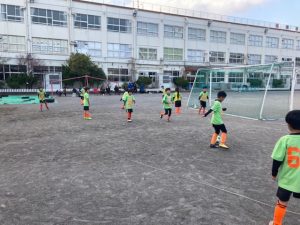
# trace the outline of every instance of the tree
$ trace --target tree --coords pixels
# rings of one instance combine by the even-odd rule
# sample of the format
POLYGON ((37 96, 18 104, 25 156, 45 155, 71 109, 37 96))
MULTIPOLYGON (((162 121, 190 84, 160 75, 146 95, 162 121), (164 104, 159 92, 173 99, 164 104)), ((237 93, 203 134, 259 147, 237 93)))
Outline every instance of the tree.
POLYGON ((177 77, 179 78, 175 78, 174 81, 174 82, 177 87, 181 87, 185 89, 187 89, 189 85, 189 81, 182 77, 177 77))
POLYGON ((19 66, 23 66, 27 68, 27 71, 28 75, 32 74, 34 67, 44 66, 42 60, 39 59, 34 57, 30 54, 25 54, 27 55, 21 55, 17 56, 18 64, 19 66))
POLYGON ((152 79, 148 77, 140 76, 136 82, 140 88, 143 84, 145 87, 146 87, 151 84, 152 84, 152 79))
MULTIPOLYGON (((73 78, 77 77, 81 77, 87 75, 98 78, 103 79, 101 80, 90 80, 91 84, 93 84, 100 85, 106 78, 104 71, 95 64, 88 55, 83 54, 79 53, 72 53, 66 64, 62 66, 62 75, 63 79, 73 78)), ((72 84, 76 81, 75 80, 72 80, 68 81, 64 81, 65 84, 72 84)), ((83 85, 84 83, 84 78, 83 77, 80 81, 83 85)))

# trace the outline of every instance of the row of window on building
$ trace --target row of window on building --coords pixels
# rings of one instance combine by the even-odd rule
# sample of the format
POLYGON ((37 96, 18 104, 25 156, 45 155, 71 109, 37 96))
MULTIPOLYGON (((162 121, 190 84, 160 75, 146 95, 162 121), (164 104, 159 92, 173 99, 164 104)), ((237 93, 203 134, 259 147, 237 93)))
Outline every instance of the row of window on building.
MULTIPOLYGON (((226 60, 226 52, 214 51, 210 51, 208 59, 210 63, 222 64, 226 63, 235 64, 262 64, 262 55, 256 54, 249 54, 246 56, 242 53, 229 53, 229 61, 226 60)), ((49 39, 39 38, 32 38, 32 49, 33 53, 48 54, 57 54, 68 55, 68 41, 66 40, 49 39)), ((20 36, 0 35, 0 52, 25 52, 25 37, 20 36)), ((132 58, 132 46, 128 44, 108 43, 107 48, 107 57, 112 58, 132 58)), ((86 54, 95 57, 102 57, 102 47, 100 42, 95 42, 77 41, 75 48, 77 52, 86 54)), ((169 61, 184 61, 184 49, 180 48, 166 48, 164 50, 164 60, 169 61)), ((203 50, 187 49, 187 62, 195 62, 204 63, 206 60, 206 52, 203 50)), ((138 58, 141 60, 158 60, 158 53, 156 48, 149 48, 141 47, 138 52, 138 58)), ((264 61, 267 64, 272 63, 279 60, 276 55, 266 55, 264 61)), ((282 58, 282 61, 291 61, 294 59, 286 57, 288 58, 282 58)))
MULTIPOLYGON (((53 26, 67 26, 67 13, 62 11, 38 8, 31 8, 31 21, 35 24, 41 24, 53 26)), ((265 41, 265 48, 274 48, 295 49, 300 50, 300 40, 296 40, 289 38, 282 38, 280 47, 280 38, 276 37, 266 36, 265 40, 263 35, 249 35, 247 44, 250 46, 262 47, 265 41)), ((74 15, 74 27, 81 29, 92 29, 101 30, 101 17, 96 15, 80 14, 78 13, 74 15)), ((126 19, 107 17, 107 30, 113 32, 132 33, 132 20, 126 19)), ((1 4, 1 20, 17 21, 18 22, 23 21, 23 13, 20 6, 9 5, 1 4)), ((155 37, 159 37, 159 24, 139 21, 137 23, 137 34, 155 37)), ((164 37, 169 38, 184 39, 184 26, 164 25, 164 37)), ((205 29, 189 27, 188 30, 188 40, 206 41, 207 37, 205 29)), ((227 31, 210 30, 210 42, 215 43, 220 43, 227 44, 227 31)), ((246 45, 246 34, 242 33, 230 32, 230 44, 239 45, 246 45)))

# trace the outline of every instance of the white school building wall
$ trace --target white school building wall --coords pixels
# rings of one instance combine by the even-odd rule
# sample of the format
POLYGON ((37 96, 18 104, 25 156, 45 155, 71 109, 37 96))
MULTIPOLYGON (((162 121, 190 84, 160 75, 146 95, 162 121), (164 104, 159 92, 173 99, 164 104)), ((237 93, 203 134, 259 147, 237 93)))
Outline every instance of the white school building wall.
POLYGON ((43 80, 46 73, 61 73, 61 67, 73 52, 87 53, 104 71, 112 83, 134 81, 140 76, 149 76, 153 78, 153 87, 173 87, 173 77, 185 76, 192 82, 197 69, 207 67, 245 65, 271 63, 275 61, 281 62, 287 60, 295 61, 298 73, 296 88, 300 90, 300 30, 296 27, 237 18, 197 13, 196 11, 165 10, 161 7, 146 7, 142 4, 134 6, 120 6, 81 0, 0 0, 1 7, 0 24, 0 81, 23 71, 24 67, 18 66, 20 55, 29 55, 41 61, 39 68, 33 68, 33 73, 43 80))

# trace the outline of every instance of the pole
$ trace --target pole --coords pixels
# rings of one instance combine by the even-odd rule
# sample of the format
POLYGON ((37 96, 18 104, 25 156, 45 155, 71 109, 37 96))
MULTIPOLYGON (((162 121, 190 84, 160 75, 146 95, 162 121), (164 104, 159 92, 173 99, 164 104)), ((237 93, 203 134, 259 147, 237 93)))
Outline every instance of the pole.
POLYGON ((194 89, 195 84, 197 79, 197 75, 199 71, 200 70, 198 70, 195 76, 194 82, 193 83, 192 88, 189 95, 187 103, 187 109, 189 107, 189 103, 192 93, 192 92, 194 89))
POLYGON ((297 72, 296 69, 296 62, 294 61, 293 71, 291 84, 291 88, 290 103, 290 108, 289 106, 290 111, 294 109, 294 94, 295 90, 296 78, 297 74, 295 73, 297 72))
POLYGON ((263 111, 264 107, 267 94, 270 82, 273 69, 274 65, 274 62, 271 66, 271 67, 267 83, 263 99, 260 111, 259 119, 262 120, 263 118, 263 111))
POLYGON ((209 95, 209 103, 211 107, 212 105, 212 71, 210 71, 210 80, 209 95))
POLYGON ((85 75, 85 79, 86 87, 88 87, 88 75, 85 75))
POLYGON ((52 96, 54 96, 53 89, 53 85, 51 81, 51 90, 52 96))

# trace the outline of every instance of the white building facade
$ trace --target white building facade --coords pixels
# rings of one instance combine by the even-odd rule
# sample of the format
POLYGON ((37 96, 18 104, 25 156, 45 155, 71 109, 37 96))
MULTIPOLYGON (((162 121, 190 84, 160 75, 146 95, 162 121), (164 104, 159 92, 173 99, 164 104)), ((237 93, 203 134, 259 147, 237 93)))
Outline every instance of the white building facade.
MULTIPOLYGON (((45 74, 54 73, 61 73, 61 67, 73 51, 88 54, 104 71, 111 82, 123 82, 134 81, 140 76, 147 76, 152 77, 154 86, 172 86, 173 77, 186 76, 191 82, 197 69, 204 67, 226 66, 260 64, 266 64, 278 61, 296 61, 296 66, 300 68, 300 28, 269 23, 262 24, 245 22, 241 19, 237 21, 222 18, 212 19, 208 16, 202 16, 194 11, 177 12, 173 13, 166 10, 147 9, 140 5, 135 7, 123 6, 118 6, 81 0, 0 0, 0 80, 4 80, 27 69, 18 64, 20 55, 26 55, 41 61, 43 65, 33 68, 33 73, 43 79, 45 74)), ((298 75, 298 89, 300 86, 300 75, 298 75)))

